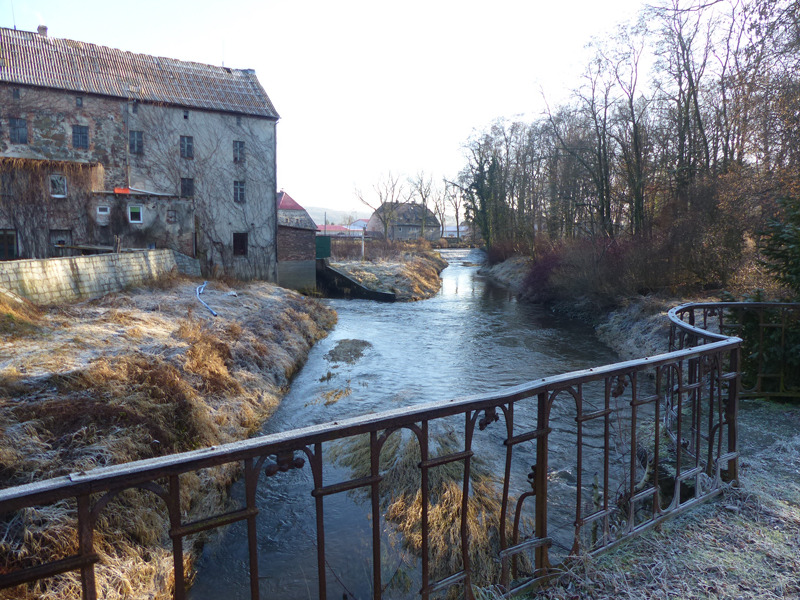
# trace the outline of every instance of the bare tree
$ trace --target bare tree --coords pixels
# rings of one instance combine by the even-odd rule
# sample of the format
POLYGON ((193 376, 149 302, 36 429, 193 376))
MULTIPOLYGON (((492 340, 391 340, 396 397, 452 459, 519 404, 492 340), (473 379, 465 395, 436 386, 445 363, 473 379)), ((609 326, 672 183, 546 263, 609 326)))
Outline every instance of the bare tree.
POLYGON ((411 187, 410 196, 411 201, 417 200, 422 207, 421 226, 421 237, 425 239, 425 233, 427 217, 429 210, 429 206, 433 193, 433 181, 431 176, 425 174, 424 171, 420 171, 415 177, 408 180, 411 187))
POLYGON ((404 187, 400 180, 399 176, 395 176, 390 172, 372 187, 376 199, 371 199, 364 195, 360 190, 356 189, 355 194, 360 201, 372 210, 375 217, 381 222, 383 229, 384 241, 394 237, 394 226, 397 220, 399 207, 403 204, 404 187))

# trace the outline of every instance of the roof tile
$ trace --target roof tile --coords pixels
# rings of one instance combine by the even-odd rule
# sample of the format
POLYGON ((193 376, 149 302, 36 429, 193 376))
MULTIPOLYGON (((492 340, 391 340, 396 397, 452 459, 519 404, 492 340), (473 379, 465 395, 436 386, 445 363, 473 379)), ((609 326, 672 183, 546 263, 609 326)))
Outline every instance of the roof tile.
POLYGON ((0 81, 25 85, 39 86, 143 101, 160 102, 196 108, 238 113, 277 119, 279 116, 252 69, 235 69, 129 52, 79 41, 46 37, 37 33, 4 28, 0 28, 0 81))

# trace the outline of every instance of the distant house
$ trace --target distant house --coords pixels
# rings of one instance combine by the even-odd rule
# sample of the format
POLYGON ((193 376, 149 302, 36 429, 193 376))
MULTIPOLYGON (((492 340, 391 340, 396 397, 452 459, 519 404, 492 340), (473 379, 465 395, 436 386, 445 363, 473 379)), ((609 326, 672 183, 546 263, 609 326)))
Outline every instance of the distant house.
POLYGON ((391 240, 415 240, 423 237, 428 240, 435 240, 441 238, 441 226, 433 212, 416 203, 383 203, 372 215, 367 226, 367 231, 377 237, 386 237, 391 240))
POLYGON ((452 225, 444 227, 444 232, 443 237, 448 238, 459 238, 468 240, 472 238, 472 229, 470 225, 464 222, 459 226, 452 225))
POLYGON ((362 219, 364 218, 353 221, 350 225, 346 226, 353 236, 361 236, 368 224, 369 219, 362 219))
POLYGON ((311 290, 316 289, 316 226, 307 211, 286 193, 282 190, 277 196, 278 208, 278 239, 277 246, 278 268, 278 284, 284 287, 300 290, 311 290))
POLYGON ((36 32, 0 28, 0 258, 44 258, 76 252, 113 249, 115 239, 128 248, 171 248, 199 258, 204 272, 221 271, 239 279, 277 279, 276 143, 275 132, 278 115, 254 72, 129 52, 85 42, 48 37, 46 26, 36 32))
POLYGON ((326 225, 316 225, 317 235, 322 235, 342 237, 349 236, 351 232, 346 226, 340 225, 333 225, 330 224, 326 225))

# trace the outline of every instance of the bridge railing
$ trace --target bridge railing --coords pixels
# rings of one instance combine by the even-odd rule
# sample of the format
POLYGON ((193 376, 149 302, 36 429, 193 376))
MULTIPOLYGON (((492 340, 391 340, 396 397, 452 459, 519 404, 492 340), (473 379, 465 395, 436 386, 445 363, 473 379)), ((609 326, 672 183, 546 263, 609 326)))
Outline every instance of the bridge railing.
POLYGON ((688 329, 678 326, 678 321, 704 330, 707 339, 722 339, 726 336, 739 336, 742 340, 740 398, 760 398, 771 397, 800 398, 800 304, 793 303, 741 302, 723 302, 718 303, 692 303, 675 308, 669 313, 673 323, 670 344, 670 350, 696 345, 698 338, 688 329), (715 333, 718 337, 708 337, 709 333, 715 333))
MULTIPOLYGON (((406 581, 421 598, 473 597, 474 586, 497 585, 507 596, 532 587, 551 575, 573 555, 599 552, 717 494, 738 478, 737 419, 740 339, 706 332, 679 319, 675 312, 673 340, 684 348, 665 354, 537 380, 488 395, 435 402, 246 440, 211 448, 83 472, 0 491, 0 510, 6 522, 29 507, 70 501, 78 541, 76 554, 52 562, 44 555, 36 566, 16 570, 11 552, 0 567, 0 586, 24 593, 45 589, 62 573, 79 571, 83 598, 96 599, 99 556, 94 542, 105 510, 126 489, 142 489, 159 497, 169 518, 174 572, 174 599, 186 597, 186 536, 242 521, 246 523, 250 598, 278 597, 264 594, 258 532, 258 488, 272 486, 290 471, 309 470, 308 487, 300 493, 312 499, 316 574, 308 584, 318 598, 341 598, 347 576, 339 570, 328 508, 334 497, 355 493, 371 526, 365 556, 356 556, 357 543, 346 543, 346 562, 363 561, 369 574, 360 569, 362 596, 388 597, 402 561, 406 581), (183 480, 196 471, 236 462, 243 468, 244 501, 237 509, 210 517, 194 518, 181 510, 183 480), (399 447, 412 447, 413 486, 408 490, 393 489, 393 461, 386 458, 399 447), (361 443, 362 466, 344 469, 336 456, 361 443), (447 519, 441 517, 445 497, 457 497, 447 519), (397 498, 405 498, 407 509, 398 511, 397 498)), ((4 540, 18 555, 25 555, 27 539, 4 540)))

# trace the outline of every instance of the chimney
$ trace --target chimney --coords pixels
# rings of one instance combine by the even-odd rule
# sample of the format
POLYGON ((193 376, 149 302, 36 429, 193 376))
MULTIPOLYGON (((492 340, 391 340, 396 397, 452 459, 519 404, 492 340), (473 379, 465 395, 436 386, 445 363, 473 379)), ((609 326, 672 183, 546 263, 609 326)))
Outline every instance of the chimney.
POLYGON ((48 28, 44 25, 39 25, 37 30, 39 35, 44 36, 42 37, 47 37, 48 28))

